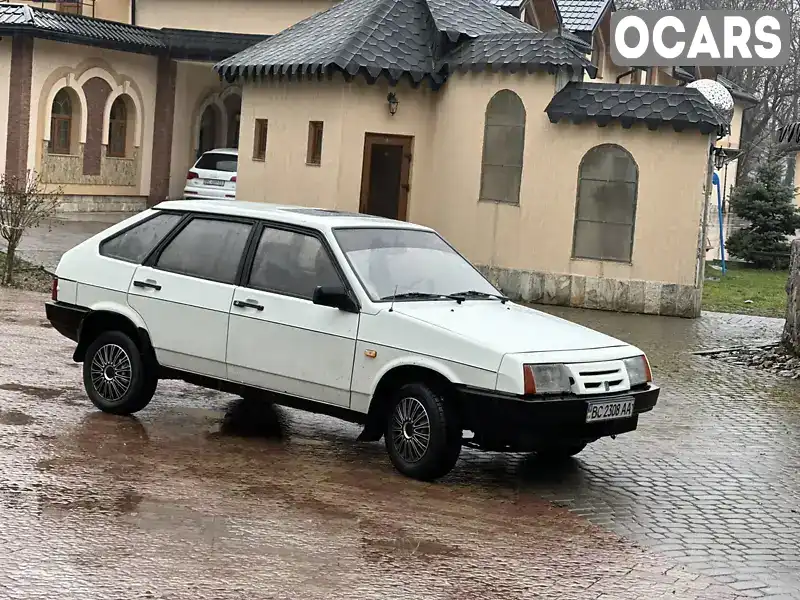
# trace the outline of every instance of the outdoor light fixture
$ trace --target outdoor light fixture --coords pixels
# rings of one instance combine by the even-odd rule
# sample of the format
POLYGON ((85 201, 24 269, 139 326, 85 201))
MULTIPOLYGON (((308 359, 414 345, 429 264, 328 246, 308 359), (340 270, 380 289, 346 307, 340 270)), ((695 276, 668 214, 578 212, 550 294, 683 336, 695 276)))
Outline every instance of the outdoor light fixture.
POLYGON ((716 169, 718 170, 722 169, 725 165, 738 157, 739 151, 735 149, 728 149, 720 147, 714 147, 712 152, 713 156, 713 162, 716 169))
POLYGON ((399 102, 394 92, 390 92, 387 96, 387 100, 389 107, 389 111, 390 115, 394 115, 397 111, 398 106, 399 102))

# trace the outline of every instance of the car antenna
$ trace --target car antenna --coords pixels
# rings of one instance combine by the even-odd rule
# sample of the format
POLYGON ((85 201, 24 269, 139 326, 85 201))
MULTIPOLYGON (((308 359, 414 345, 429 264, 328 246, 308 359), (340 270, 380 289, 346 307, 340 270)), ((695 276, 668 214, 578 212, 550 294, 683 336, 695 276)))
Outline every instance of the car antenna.
POLYGON ((389 309, 388 312, 392 312, 393 310, 393 306, 397 292, 398 288, 398 285, 396 285, 392 298, 392 301, 389 309))

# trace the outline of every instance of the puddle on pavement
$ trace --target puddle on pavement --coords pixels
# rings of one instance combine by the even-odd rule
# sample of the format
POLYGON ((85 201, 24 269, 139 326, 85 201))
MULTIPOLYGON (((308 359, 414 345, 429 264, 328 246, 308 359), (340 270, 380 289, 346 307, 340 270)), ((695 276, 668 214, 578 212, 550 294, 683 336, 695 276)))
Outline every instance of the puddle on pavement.
POLYGON ((7 411, 0 411, 0 424, 7 425, 22 426, 31 424, 35 422, 34 418, 20 411, 14 410, 7 411))
POLYGON ((364 555, 368 559, 385 559, 389 558, 400 559, 418 559, 445 558, 459 555, 459 550, 455 547, 431 540, 426 540, 403 536, 396 538, 384 537, 380 538, 362 537, 364 555))
POLYGON ((0 384, 0 390, 18 392, 35 398, 47 400, 60 396, 65 390, 60 388, 53 388, 34 386, 15 383, 8 383, 4 384, 0 384))
POLYGON ((90 490, 82 490, 54 487, 43 490, 36 495, 41 509, 54 509, 66 511, 80 511, 120 516, 136 512, 144 497, 130 489, 109 497, 97 494, 90 490))

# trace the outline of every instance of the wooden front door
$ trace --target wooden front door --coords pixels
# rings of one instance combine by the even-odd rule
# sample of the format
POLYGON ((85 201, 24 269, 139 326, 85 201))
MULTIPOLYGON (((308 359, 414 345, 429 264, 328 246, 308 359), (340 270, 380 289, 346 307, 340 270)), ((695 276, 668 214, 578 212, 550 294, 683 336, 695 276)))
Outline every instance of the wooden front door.
POLYGON ((408 197, 410 189, 409 183, 412 154, 412 137, 367 133, 365 137, 360 206, 360 212, 377 216, 406 221, 408 197))

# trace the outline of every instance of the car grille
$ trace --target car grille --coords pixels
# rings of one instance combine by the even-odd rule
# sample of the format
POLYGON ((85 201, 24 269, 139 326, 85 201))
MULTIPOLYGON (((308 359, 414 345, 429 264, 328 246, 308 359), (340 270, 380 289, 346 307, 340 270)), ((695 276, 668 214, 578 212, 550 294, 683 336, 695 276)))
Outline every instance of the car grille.
POLYGON ((622 361, 608 361, 606 362, 598 362, 566 365, 570 372, 572 381, 572 391, 577 394, 584 395, 605 394, 628 391, 630 387, 627 371, 622 361))

